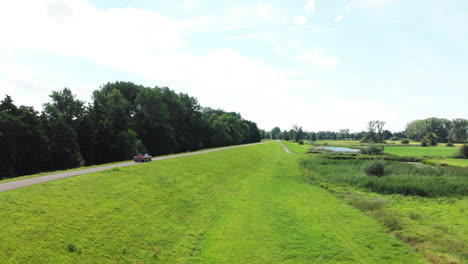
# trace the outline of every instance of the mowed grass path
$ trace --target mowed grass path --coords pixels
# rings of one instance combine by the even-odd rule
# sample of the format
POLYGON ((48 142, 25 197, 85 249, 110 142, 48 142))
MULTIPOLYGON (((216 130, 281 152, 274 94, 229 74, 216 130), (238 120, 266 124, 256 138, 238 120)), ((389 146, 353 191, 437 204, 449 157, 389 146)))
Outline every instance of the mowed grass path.
POLYGON ((324 190, 308 183, 301 175, 297 163, 298 155, 285 153, 278 143, 267 144, 155 162, 69 178, 6 192, 0 194, 0 263, 338 263, 416 263, 425 262, 422 257, 409 250, 407 246, 393 237, 376 222, 355 209, 348 206, 324 190))

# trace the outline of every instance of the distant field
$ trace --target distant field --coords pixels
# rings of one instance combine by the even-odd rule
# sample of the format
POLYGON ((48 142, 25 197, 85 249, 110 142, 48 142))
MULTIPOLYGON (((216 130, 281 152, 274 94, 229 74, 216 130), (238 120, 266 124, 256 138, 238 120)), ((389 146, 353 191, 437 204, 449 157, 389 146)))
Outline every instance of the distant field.
POLYGON ((457 147, 432 147, 410 146, 385 146, 385 152, 391 154, 401 156, 427 157, 450 157, 457 153, 458 149, 457 147))
POLYGON ((468 167, 468 159, 458 159, 445 158, 441 159, 432 159, 428 161, 433 162, 439 164, 440 164, 444 163, 449 165, 456 166, 464 167, 468 167))
MULTIPOLYGON (((397 141, 386 140, 387 144, 397 144, 405 146, 405 145, 416 146, 421 146, 421 143, 419 142, 414 141, 410 141, 409 144, 401 144, 401 140, 397 141)), ((446 143, 440 143, 439 142, 438 147, 446 147, 446 143)), ((459 147, 463 144, 461 143, 456 143, 455 142, 454 147, 459 147)))
POLYGON ((358 145, 363 144, 359 141, 354 140, 317 140, 316 143, 320 144, 337 145, 358 145))
POLYGON ((69 178, 0 193, 0 220, 3 226, 0 230, 0 263, 339 263, 425 263, 424 258, 393 236, 374 219, 351 207, 325 190, 311 184, 303 177, 297 161, 302 155, 286 154, 278 143, 272 143, 187 157, 154 162, 69 178))

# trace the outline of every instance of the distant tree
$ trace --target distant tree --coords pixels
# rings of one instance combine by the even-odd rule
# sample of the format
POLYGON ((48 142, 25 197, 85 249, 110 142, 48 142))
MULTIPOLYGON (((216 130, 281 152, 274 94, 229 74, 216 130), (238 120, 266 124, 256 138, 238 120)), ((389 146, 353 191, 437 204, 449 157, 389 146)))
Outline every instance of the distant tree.
POLYGON ((367 135, 365 139, 365 141, 375 143, 382 143, 383 141, 383 127, 385 124, 385 122, 384 121, 376 120, 372 120, 374 121, 369 121, 368 126, 368 130, 367 135))
POLYGON ((317 139, 317 134, 314 132, 310 132, 309 135, 309 140, 312 141, 316 141, 317 139))
POLYGON ((271 131, 271 138, 274 139, 278 139, 280 138, 281 130, 279 127, 274 127, 271 131))
POLYGON ((297 125, 293 125, 293 130, 292 128, 293 132, 292 135, 295 141, 298 142, 304 138, 305 134, 302 128, 303 127, 301 127, 297 125))
POLYGON ((465 142, 468 138, 468 120, 459 118, 457 119, 453 119, 451 122, 449 137, 452 142, 465 142))
POLYGON ((399 131, 401 132, 394 132, 392 137, 396 140, 403 139, 407 138, 407 136, 405 132, 403 131, 399 131))
POLYGON ((290 133, 286 130, 284 130, 281 134, 281 139, 288 141, 292 138, 290 138, 290 133))
POLYGON ((416 120, 409 123, 406 127, 405 131, 408 137, 416 141, 419 141, 425 136, 429 133, 434 133, 437 137, 439 142, 447 142, 449 136, 451 125, 450 121, 446 119, 436 118, 428 118, 423 120, 416 120))
POLYGON ((381 139, 386 140, 391 139, 393 135, 391 131, 387 130, 383 130, 382 135, 383 138, 381 139))
POLYGON ((338 133, 340 139, 346 140, 349 139, 350 135, 350 129, 340 129, 338 133))

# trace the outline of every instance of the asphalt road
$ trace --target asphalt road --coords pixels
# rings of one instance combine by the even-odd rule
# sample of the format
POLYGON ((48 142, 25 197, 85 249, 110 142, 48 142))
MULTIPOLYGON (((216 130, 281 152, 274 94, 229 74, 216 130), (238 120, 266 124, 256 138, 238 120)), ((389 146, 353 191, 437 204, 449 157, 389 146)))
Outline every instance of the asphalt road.
MULTIPOLYGON (((85 174, 107 170, 117 167, 123 167, 136 165, 140 164, 133 161, 129 162, 91 168, 54 174, 25 179, 3 183, 0 183, 0 192, 3 192, 20 188, 45 182, 66 178, 85 174)), ((195 152, 162 157, 153 157, 153 161, 157 161, 161 160, 170 159, 189 156, 218 151, 235 148, 244 147, 261 144, 265 144, 270 143, 275 141, 271 141, 269 142, 265 142, 249 144, 226 147, 195 152)), ((290 153, 284 145, 280 142, 285 149, 285 151, 290 153)))

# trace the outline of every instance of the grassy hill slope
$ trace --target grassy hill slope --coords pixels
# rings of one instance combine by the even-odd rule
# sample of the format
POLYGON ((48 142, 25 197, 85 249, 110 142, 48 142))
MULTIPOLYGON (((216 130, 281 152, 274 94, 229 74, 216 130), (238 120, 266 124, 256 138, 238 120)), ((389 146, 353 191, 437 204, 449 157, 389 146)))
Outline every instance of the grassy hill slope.
POLYGON ((278 143, 267 144, 155 162, 69 178, 7 192, 0 194, 0 220, 3 226, 0 230, 0 263, 337 263, 415 263, 424 262, 423 258, 409 250, 407 246, 393 237, 374 220, 340 201, 325 190, 309 184, 300 173, 297 161, 299 155, 285 153, 278 143))

